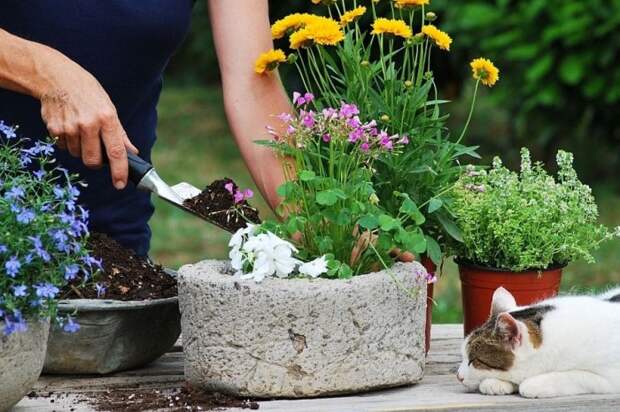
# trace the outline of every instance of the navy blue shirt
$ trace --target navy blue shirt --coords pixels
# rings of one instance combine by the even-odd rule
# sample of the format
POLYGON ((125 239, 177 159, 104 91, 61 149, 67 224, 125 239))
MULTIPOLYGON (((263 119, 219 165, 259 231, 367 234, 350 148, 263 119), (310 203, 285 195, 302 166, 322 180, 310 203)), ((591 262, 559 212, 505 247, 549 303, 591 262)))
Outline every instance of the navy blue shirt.
MULTIPOLYGON (((157 105, 162 85, 162 75, 169 58, 185 37, 189 27, 193 0, 5 0, 0 2, 0 27, 15 35, 47 45, 61 52, 90 72, 104 87, 116 107, 120 120, 133 144, 139 149, 142 157, 150 161, 151 149, 156 139, 157 105)), ((150 239, 148 221, 154 211, 149 195, 137 191, 132 184, 120 192, 112 186, 109 169, 91 170, 84 167, 79 159, 74 158, 66 152, 58 151, 57 158, 60 165, 79 174, 88 185, 83 191, 80 201, 91 210, 91 230, 109 234, 124 245, 143 255, 148 252, 150 239)), ((31 97, 0 89, 0 118, 8 124, 19 125, 19 135, 36 139, 45 138, 48 134, 40 114, 40 103, 31 97)))

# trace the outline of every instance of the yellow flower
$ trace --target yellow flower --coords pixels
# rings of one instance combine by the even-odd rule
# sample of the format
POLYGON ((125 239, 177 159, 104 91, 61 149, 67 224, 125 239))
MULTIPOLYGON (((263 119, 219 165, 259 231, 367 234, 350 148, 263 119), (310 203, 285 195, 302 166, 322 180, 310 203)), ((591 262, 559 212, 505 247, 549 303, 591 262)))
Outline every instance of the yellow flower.
POLYGON ((344 13, 342 15, 340 18, 340 24, 341 26, 345 26, 355 21, 365 13, 367 9, 363 6, 361 6, 344 13))
POLYGON ((279 39, 283 37, 290 31, 297 30, 304 27, 312 20, 318 16, 306 13, 294 13, 283 18, 277 21, 273 24, 271 28, 272 36, 275 39, 279 39))
POLYGON ((449 51, 450 50, 450 46, 452 42, 452 38, 446 33, 440 30, 436 26, 432 25, 424 25, 422 28, 422 33, 424 34, 434 41, 437 46, 441 49, 449 51))
POLYGON ((403 8, 427 5, 430 3, 430 0, 394 0, 395 6, 398 8, 403 8))
POLYGON ((371 34, 390 34, 401 37, 407 39, 412 36, 412 31, 410 27, 402 20, 390 19, 382 18, 378 18, 372 25, 373 29, 371 34))
POLYGON ((499 80, 499 70, 490 60, 483 58, 478 58, 473 60, 470 64, 472 70, 473 78, 481 81, 485 85, 491 87, 499 80))
POLYGON ((338 22, 330 18, 318 16, 314 16, 305 27, 297 31, 290 36, 290 47, 293 49, 297 49, 301 47, 308 47, 314 44, 324 45, 328 46, 335 45, 344 39, 344 34, 338 22))
POLYGON ((272 50, 271 50, 261 54, 258 58, 255 63, 255 72, 259 74, 265 74, 266 72, 274 70, 279 64, 287 61, 285 53, 281 49, 272 50))

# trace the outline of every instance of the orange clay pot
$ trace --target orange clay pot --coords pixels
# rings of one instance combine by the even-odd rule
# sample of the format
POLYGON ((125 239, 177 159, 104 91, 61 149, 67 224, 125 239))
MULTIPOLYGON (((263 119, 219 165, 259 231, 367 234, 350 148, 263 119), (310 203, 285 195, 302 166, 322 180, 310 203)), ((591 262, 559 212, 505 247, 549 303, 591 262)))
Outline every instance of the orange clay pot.
POLYGON ((462 298, 464 318, 464 332, 466 337, 473 329, 481 326, 490 316, 492 296, 495 290, 501 286, 508 290, 514 297, 519 306, 528 305, 550 297, 556 296, 559 290, 563 266, 552 267, 546 270, 538 270, 515 272, 485 267, 457 260, 462 287, 462 298))

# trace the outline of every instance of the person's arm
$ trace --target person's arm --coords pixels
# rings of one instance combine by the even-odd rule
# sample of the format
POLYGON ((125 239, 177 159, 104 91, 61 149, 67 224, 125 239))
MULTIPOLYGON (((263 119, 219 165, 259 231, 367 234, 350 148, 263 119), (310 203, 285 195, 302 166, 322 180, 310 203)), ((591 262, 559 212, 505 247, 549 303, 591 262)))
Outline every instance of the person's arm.
POLYGON ((59 147, 66 149, 74 156, 80 157, 87 166, 95 168, 102 164, 102 141, 109 161, 114 185, 118 190, 124 188, 127 182, 128 169, 126 148, 137 153, 137 149, 131 144, 119 120, 114 106, 109 97, 97 80, 83 68, 58 51, 39 43, 26 40, 0 29, 0 87, 31 96, 41 101, 41 116, 51 136, 57 138, 59 147))
POLYGON ((271 138, 266 132, 267 124, 278 130, 283 125, 273 116, 285 112, 291 112, 291 105, 276 71, 266 75, 259 75, 254 72, 254 62, 259 55, 273 47, 270 29, 267 0, 209 0, 209 8, 215 43, 223 85, 225 109, 231 128, 244 159, 257 186, 273 209, 280 202, 275 190, 284 180, 282 166, 271 149, 255 144, 254 140, 271 138))

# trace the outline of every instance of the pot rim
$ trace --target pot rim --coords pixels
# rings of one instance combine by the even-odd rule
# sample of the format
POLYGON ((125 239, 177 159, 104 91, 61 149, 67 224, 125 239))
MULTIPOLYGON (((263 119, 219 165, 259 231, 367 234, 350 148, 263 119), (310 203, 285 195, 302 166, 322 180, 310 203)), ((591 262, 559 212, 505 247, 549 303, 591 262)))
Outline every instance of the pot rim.
POLYGON ((464 267, 472 269, 494 272, 521 274, 536 272, 548 272, 552 271, 561 270, 565 268, 568 264, 566 263, 562 264, 558 263, 553 264, 547 268, 543 269, 532 268, 520 271, 516 271, 508 269, 498 268, 483 265, 475 263, 467 259, 457 257, 453 261, 460 267, 464 267))
MULTIPOLYGON (((58 309, 64 311, 92 312, 115 310, 119 311, 126 310, 135 310, 147 307, 153 307, 178 302, 178 295, 173 297, 157 299, 137 300, 124 301, 111 299, 63 299, 58 301, 58 309)), ((173 278, 177 278, 177 271, 165 267, 163 271, 173 278)))

